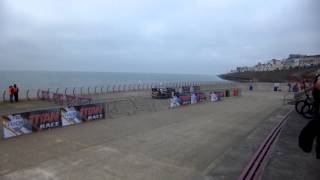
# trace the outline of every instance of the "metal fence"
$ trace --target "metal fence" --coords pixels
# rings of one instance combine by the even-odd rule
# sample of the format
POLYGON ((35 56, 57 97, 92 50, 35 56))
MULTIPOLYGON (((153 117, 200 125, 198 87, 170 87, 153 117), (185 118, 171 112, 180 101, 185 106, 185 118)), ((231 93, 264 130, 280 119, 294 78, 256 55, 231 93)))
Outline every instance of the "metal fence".
MULTIPOLYGON (((164 86, 167 87, 179 88, 183 86, 199 85, 203 85, 218 84, 217 82, 201 81, 203 82, 190 82, 184 81, 186 82, 171 82, 151 83, 129 84, 112 84, 104 85, 90 86, 74 87, 52 88, 33 89, 31 88, 19 88, 19 100, 34 100, 42 98, 41 94, 44 90, 50 94, 59 94, 75 96, 101 95, 109 93, 136 91, 150 90, 151 88, 164 86)), ((0 90, 2 97, 0 100, 0 102, 9 102, 9 95, 7 90, 0 90)))
MULTIPOLYGON (((31 89, 27 88, 20 88, 19 97, 22 100, 28 100, 26 101, 43 99, 42 93, 45 91, 52 96, 56 95, 57 96, 61 95, 66 96, 89 97, 95 95, 105 95, 110 93, 114 93, 134 91, 145 91, 155 87, 168 87, 179 88, 183 86, 199 85, 203 88, 208 87, 209 89, 213 87, 216 88, 231 88, 238 87, 244 90, 248 89, 249 85, 253 85, 253 89, 256 91, 271 91, 273 87, 273 83, 247 83, 225 82, 218 82, 208 81, 194 82, 187 81, 183 82, 165 82, 151 83, 129 84, 114 84, 91 86, 74 87, 54 88, 31 89)), ((2 93, 2 98, 0 98, 0 102, 9 102, 9 95, 7 90, 0 90, 1 95, 2 93)), ((286 83, 282 83, 280 88, 286 92, 286 83)))

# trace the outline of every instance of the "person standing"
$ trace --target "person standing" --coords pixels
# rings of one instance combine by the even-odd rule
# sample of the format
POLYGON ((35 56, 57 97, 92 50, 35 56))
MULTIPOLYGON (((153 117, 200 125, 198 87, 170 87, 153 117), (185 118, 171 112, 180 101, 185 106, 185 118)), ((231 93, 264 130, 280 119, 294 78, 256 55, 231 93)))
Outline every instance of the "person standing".
POLYGON ((18 102, 19 101, 18 97, 19 93, 19 89, 15 83, 13 87, 14 91, 14 98, 15 102, 18 102))
POLYGON ((10 99, 10 103, 13 103, 14 91, 14 89, 12 85, 10 85, 8 89, 9 99, 10 99))
POLYGON ((292 86, 290 82, 288 84, 288 92, 291 92, 292 90, 292 88, 291 90, 292 86))
POLYGON ((313 85, 312 93, 314 100, 313 106, 314 108, 314 112, 316 116, 317 117, 318 117, 320 105, 320 75, 317 75, 314 80, 313 85))

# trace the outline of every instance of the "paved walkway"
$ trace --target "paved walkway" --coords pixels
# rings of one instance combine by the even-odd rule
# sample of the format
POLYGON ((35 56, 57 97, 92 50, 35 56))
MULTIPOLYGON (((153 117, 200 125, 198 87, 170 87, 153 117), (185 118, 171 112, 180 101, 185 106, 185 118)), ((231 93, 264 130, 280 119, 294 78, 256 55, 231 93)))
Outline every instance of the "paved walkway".
POLYGON ((270 160, 265 169, 264 174, 262 180, 282 180, 286 179, 295 180, 320 180, 320 160, 315 159, 315 151, 309 154, 302 151, 298 146, 298 137, 301 130, 307 123, 308 121, 299 115, 294 111, 289 117, 285 127, 282 132, 271 156, 270 160))
POLYGON ((252 142, 251 151, 244 156, 241 152, 237 157, 244 160, 229 161, 225 158, 226 152, 230 152, 234 147, 245 142, 252 132, 263 127, 266 131, 279 121, 276 116, 285 112, 282 108, 282 95, 278 93, 262 93, 250 92, 241 97, 230 98, 218 103, 206 103, 188 106, 171 110, 163 110, 156 112, 140 113, 130 116, 126 116, 52 130, 0 141, 0 180, 6 180, 53 179, 51 180, 78 179, 124 179, 137 180, 164 179, 168 180, 209 179, 213 177, 224 161, 236 165, 232 168, 225 175, 231 174, 234 178, 246 163, 247 156, 252 155, 254 149, 259 143, 260 138, 251 138, 252 142), (261 126, 267 122, 270 126, 261 126))

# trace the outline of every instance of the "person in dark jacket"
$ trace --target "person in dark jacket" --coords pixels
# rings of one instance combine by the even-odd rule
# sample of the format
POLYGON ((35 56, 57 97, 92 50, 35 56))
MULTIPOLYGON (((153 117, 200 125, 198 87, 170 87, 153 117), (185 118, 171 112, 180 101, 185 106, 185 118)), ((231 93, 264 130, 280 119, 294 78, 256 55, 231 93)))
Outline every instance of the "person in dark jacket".
POLYGON ((299 138, 299 147, 305 152, 309 153, 312 151, 314 143, 314 141, 316 141, 316 145, 315 149, 316 153, 316 158, 319 159, 320 159, 320 120, 316 119, 313 119, 304 127, 300 133, 299 138))
POLYGON ((15 102, 18 102, 19 100, 18 96, 19 94, 19 89, 15 83, 13 87, 14 91, 14 98, 15 102))
POLYGON ((315 149, 316 153, 316 158, 320 160, 320 121, 319 117, 320 97, 320 75, 317 75, 314 80, 313 83, 312 96, 313 94, 314 101, 313 105, 314 109, 314 118, 304 127, 300 133, 299 138, 299 146, 303 151, 308 153, 311 152, 313 147, 314 141, 316 141, 316 145, 315 149))
POLYGON ((314 109, 314 113, 315 117, 318 117, 319 113, 320 103, 320 75, 317 75, 314 80, 313 83, 312 95, 314 99, 313 107, 314 109))

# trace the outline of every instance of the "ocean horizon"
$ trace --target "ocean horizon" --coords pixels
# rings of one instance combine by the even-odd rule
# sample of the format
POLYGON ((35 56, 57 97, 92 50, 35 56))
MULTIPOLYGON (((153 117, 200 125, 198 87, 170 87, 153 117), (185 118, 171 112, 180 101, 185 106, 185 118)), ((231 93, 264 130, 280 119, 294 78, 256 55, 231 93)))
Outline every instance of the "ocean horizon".
POLYGON ((209 81, 213 82, 224 81, 216 75, 190 74, 180 74, 158 73, 147 73, 125 72, 92 72, 70 71, 71 72, 63 71, 16 71, 0 70, 0 90, 4 90, 8 88, 9 85, 16 84, 21 88, 28 89, 51 88, 78 87, 99 86, 115 84, 136 84, 149 83, 182 82, 200 82, 209 81))

